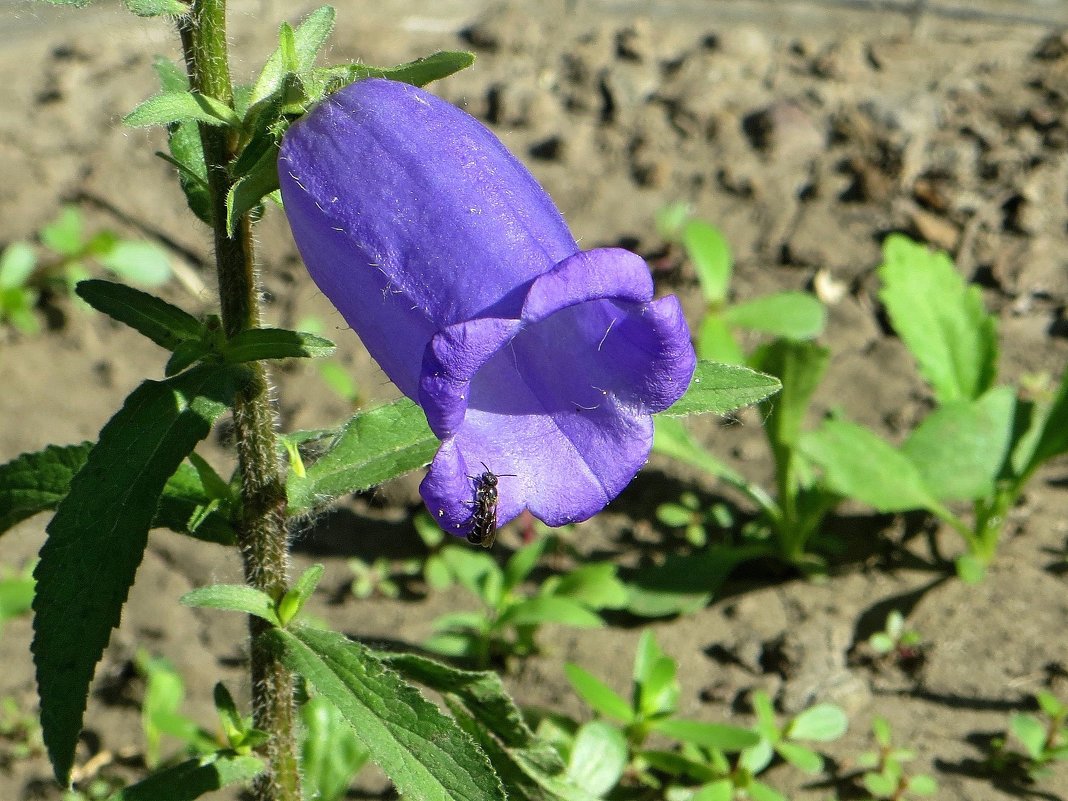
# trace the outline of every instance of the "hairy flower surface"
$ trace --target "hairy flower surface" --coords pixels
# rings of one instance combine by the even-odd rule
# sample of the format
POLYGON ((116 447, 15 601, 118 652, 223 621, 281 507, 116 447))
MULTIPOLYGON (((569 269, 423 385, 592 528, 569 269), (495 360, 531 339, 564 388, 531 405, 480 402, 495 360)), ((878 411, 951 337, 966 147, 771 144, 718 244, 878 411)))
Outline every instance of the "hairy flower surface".
POLYGON ((500 475, 497 520, 502 525, 526 508, 552 527, 590 517, 612 500, 646 462, 652 443, 652 413, 665 409, 685 392, 695 367, 695 356, 678 301, 672 296, 654 300, 650 273, 642 258, 616 247, 581 252, 558 210, 540 185, 489 130, 468 114, 420 89, 397 82, 367 78, 330 95, 286 132, 279 159, 280 189, 296 243, 315 282, 355 330, 391 381, 421 405, 441 446, 420 489, 429 510, 446 531, 463 535, 471 530, 476 477, 487 470, 500 475))

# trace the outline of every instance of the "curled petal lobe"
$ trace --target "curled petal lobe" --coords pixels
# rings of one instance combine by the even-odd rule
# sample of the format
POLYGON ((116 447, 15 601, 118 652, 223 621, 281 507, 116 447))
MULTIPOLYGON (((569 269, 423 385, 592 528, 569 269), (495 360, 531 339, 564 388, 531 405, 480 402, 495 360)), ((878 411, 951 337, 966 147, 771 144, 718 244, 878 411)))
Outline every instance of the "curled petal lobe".
POLYGON ((424 409, 432 430, 443 442, 420 489, 431 513, 447 532, 463 535, 472 529, 477 476, 487 470, 498 475, 496 517, 501 526, 525 509, 552 526, 584 519, 599 511, 624 488, 648 458, 652 439, 652 414, 671 405, 688 387, 696 361, 677 298, 654 298, 649 270, 641 258, 617 247, 581 252, 550 198, 489 130, 460 110, 415 87, 374 78, 353 83, 325 100, 286 132, 279 159, 280 186, 295 239, 314 280, 354 328, 387 375, 424 409))

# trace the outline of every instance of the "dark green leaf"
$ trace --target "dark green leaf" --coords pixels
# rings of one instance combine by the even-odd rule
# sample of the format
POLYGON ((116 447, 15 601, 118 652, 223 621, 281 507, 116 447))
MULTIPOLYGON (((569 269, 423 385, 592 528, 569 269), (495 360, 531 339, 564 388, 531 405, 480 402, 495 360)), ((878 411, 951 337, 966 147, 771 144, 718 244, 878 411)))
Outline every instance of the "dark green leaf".
POLYGON ((505 801, 505 792, 484 754, 454 723, 391 670, 387 668, 363 646, 333 632, 297 627, 288 630, 272 629, 264 637, 281 651, 284 662, 338 708, 370 753, 372 758, 392 780, 401 794, 428 801, 505 801))
POLYGON ((235 544, 235 532, 228 516, 228 508, 216 502, 216 496, 209 492, 199 471, 188 463, 182 463, 176 472, 168 481, 159 505, 153 527, 162 527, 206 541, 227 545, 235 544))
POLYGON ((279 189, 278 168, 277 160, 278 154, 278 145, 274 144, 264 152, 248 173, 241 176, 230 189, 226 201, 228 231, 233 235, 241 218, 261 204, 266 196, 279 189))
MULTIPOLYGON (((190 208, 199 219, 207 224, 211 224, 211 203, 207 179, 207 172, 198 125, 191 120, 168 126, 168 143, 171 155, 156 154, 178 168, 180 183, 190 208)), ((167 59, 159 58, 153 63, 164 92, 183 92, 189 89, 188 80, 184 72, 167 59)))
POLYGON ((263 771, 263 764, 257 757, 236 755, 228 752, 220 752, 209 756, 192 759, 156 773, 142 781, 118 791, 107 801, 190 801, 208 793, 231 784, 250 780, 263 771))
POLYGON ((921 373, 930 384, 939 402, 977 398, 991 387, 996 377, 998 349, 995 318, 986 313, 979 288, 967 285, 945 252, 934 252, 902 235, 894 234, 885 239, 883 247, 884 262, 878 271, 884 285, 880 295, 896 331, 916 359, 921 373))
POLYGON ((305 798, 321 801, 337 801, 343 797, 352 781, 369 759, 368 750, 362 745, 336 707, 321 695, 308 700, 301 708, 300 713, 304 728, 301 743, 301 778, 305 798))
POLYGON ((183 595, 179 600, 185 606, 217 609, 241 612, 259 617, 275 625, 280 625, 273 600, 263 591, 244 585, 212 585, 192 590, 183 595))
POLYGON ((196 318, 177 307, 157 297, 122 284, 98 279, 79 282, 76 288, 77 294, 91 306, 138 331, 160 346, 173 351, 181 342, 190 340, 197 341, 203 336, 203 326, 196 318))
POLYGON ((181 16, 191 11, 190 5, 179 0, 123 0, 126 7, 134 14, 144 17, 167 16, 181 16))
POLYGON ((671 416, 680 416, 705 413, 724 414, 765 399, 777 392, 782 387, 778 379, 741 366, 699 361, 689 388, 679 400, 661 414, 671 416))
POLYGON ((201 367, 163 382, 146 381, 127 398, 121 410, 105 425, 83 468, 77 473, 48 528, 48 537, 35 573, 38 582, 33 649, 36 661, 44 739, 58 780, 67 784, 91 678, 112 630, 119 623, 121 610, 141 558, 164 486, 199 440, 207 436, 216 418, 230 405, 236 392, 249 379, 246 370, 233 367, 201 367))
POLYGON ((628 745, 623 733, 614 727, 602 721, 592 721, 580 727, 573 742, 568 763, 567 777, 572 782, 593 796, 601 797, 608 793, 621 779, 628 760, 628 745))
POLYGON ((1012 430, 1016 394, 1010 387, 1000 387, 989 391, 978 399, 950 401, 936 408, 910 435, 900 450, 916 466, 925 485, 938 500, 972 500, 989 495, 1004 462, 1012 430))
POLYGON ((77 445, 61 446, 51 445, 38 452, 24 454, 0 467, 0 534, 19 522, 41 512, 55 508, 68 492, 71 480, 86 462, 93 443, 85 442, 77 445))
POLYGON ((315 71, 317 80, 333 84, 334 91, 357 80, 370 77, 379 77, 404 82, 421 87, 473 65, 475 54, 462 51, 440 51, 423 58, 393 67, 381 68, 358 64, 336 66, 315 71))
POLYGON ((257 328, 241 331, 224 345, 223 354, 227 362, 236 363, 260 360, 310 357, 314 358, 328 356, 337 348, 332 342, 316 335, 283 329, 265 328, 257 328))
POLYGON ((730 250, 725 238, 718 229, 700 220, 692 220, 683 227, 682 241, 693 264, 706 302, 711 305, 722 304, 726 299, 733 266, 730 250))
POLYGON ((760 740, 759 735, 752 730, 729 725, 677 719, 673 718, 654 722, 651 727, 660 733, 678 740, 709 748, 730 752, 737 752, 756 745, 760 740))
POLYGON ((893 512, 917 509, 943 510, 938 501, 926 486, 917 467, 897 449, 866 428, 843 420, 827 420, 819 430, 805 434, 800 443, 801 451, 824 471, 824 481, 835 493, 861 501, 881 512, 893 512))
POLYGON ((166 91, 141 103, 123 119, 124 124, 133 127, 143 127, 155 125, 164 125, 192 121, 218 126, 228 126, 236 129, 241 127, 241 121, 233 109, 217 99, 191 91, 166 91))
POLYGON ((761 348, 754 354, 753 361, 755 367, 779 379, 782 385, 782 393, 763 404, 762 409, 765 413, 764 427, 770 442, 776 447, 795 447, 800 435, 811 397, 821 381, 829 361, 830 354, 827 349, 810 342, 795 342, 783 339, 779 339, 761 348))
POLYGON ((783 292, 765 296, 730 307, 724 313, 727 324, 793 340, 805 340, 814 338, 822 332, 826 323, 826 309, 820 301, 811 294, 800 292, 783 292))
POLYGON ((356 415, 345 425, 328 451, 308 468, 303 478, 291 474, 287 485, 290 515, 299 515, 328 504, 349 493, 364 490, 429 463, 439 443, 430 431, 421 408, 410 400, 402 399, 386 406, 356 415))

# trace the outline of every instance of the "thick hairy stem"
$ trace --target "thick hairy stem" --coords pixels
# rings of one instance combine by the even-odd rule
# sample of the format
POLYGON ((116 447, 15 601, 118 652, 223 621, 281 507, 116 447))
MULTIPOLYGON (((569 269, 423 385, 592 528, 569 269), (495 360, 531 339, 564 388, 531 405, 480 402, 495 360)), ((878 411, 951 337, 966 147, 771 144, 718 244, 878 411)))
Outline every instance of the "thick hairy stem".
MULTIPOLYGON (((254 378, 234 402, 234 422, 242 486, 242 512, 238 535, 248 583, 277 599, 286 591, 288 562, 285 485, 279 462, 274 413, 270 403, 268 374, 262 363, 253 363, 254 378)), ((226 227, 226 196, 232 184, 226 167, 234 156, 235 136, 224 128, 202 125, 200 130, 209 180, 221 311, 224 330, 228 336, 259 325, 260 314, 251 231, 246 217, 231 236, 226 227)), ((292 675, 269 651, 256 644, 265 621, 250 617, 252 698, 255 725, 271 735, 267 747, 268 768, 253 788, 256 801, 300 801, 300 788, 296 752, 292 675)), ((191 12, 179 25, 192 89, 231 105, 233 93, 229 70, 225 18, 225 0, 194 0, 191 12)))

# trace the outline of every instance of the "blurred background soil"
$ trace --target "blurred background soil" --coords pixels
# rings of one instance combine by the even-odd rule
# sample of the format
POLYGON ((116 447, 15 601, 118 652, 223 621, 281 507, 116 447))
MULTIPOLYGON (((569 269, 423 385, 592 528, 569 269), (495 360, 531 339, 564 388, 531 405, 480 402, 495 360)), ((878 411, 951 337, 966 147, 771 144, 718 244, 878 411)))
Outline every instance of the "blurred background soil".
MULTIPOLYGON (((999 318, 1004 382, 1044 370, 1058 375, 1068 358, 1068 6, 1058 0, 929 2, 722 0, 354 3, 338 0, 338 24, 327 58, 387 65, 450 47, 476 51, 476 66, 432 88, 490 124, 551 192, 584 247, 619 243, 650 257, 661 250, 653 215, 667 203, 682 200, 723 230, 735 253, 737 298, 829 282, 831 363, 809 424, 833 407, 895 440, 931 408, 906 350, 879 314, 875 275, 882 236, 897 229, 951 252, 999 318)), ((560 670, 563 659, 578 662, 624 691, 637 637, 646 626, 681 664, 682 714, 708 720, 747 721, 743 699, 755 688, 768 689, 789 712, 821 699, 841 704, 851 716, 850 734, 827 748, 836 775, 849 775, 875 713, 890 719, 897 741, 919 751, 915 769, 934 772, 944 799, 1068 798, 1066 766, 1036 789, 983 774, 984 745, 1043 687, 1068 697, 1068 464, 1062 459, 1037 476, 1012 518, 991 575, 977 588, 946 579, 917 523, 846 506, 834 526, 851 539, 850 555, 820 584, 753 571, 741 575, 716 602, 697 614, 647 625, 630 618, 597 632, 548 629, 545 652, 506 680, 521 703, 582 713, 560 670), (890 608, 902 609, 930 647, 913 675, 858 664, 856 645, 879 627, 890 608)), ((0 4, 0 246, 30 236, 66 202, 77 204, 90 223, 167 245, 184 275, 163 294, 198 314, 215 308, 208 235, 188 212, 168 166, 151 154, 163 147, 163 132, 125 129, 119 118, 156 89, 151 63, 157 55, 177 58, 176 37, 164 22, 136 19, 107 1, 79 13, 20 1, 0 4)), ((245 626, 238 616, 179 608, 177 598, 191 587, 241 578, 236 556, 222 548, 155 532, 122 621, 98 671, 80 758, 140 750, 139 691, 128 664, 138 646, 168 657, 187 679, 187 712, 211 725, 211 685, 219 678, 244 693, 245 626)), ((163 352, 130 330, 60 299, 47 306, 47 330, 33 338, 0 329, 0 462, 53 443, 89 440, 142 378, 162 375, 163 352)), ((474 603, 460 592, 412 593, 397 601, 358 601, 346 593, 348 555, 404 557, 419 552, 410 521, 418 478, 408 477, 295 531, 297 567, 324 561, 327 573, 311 609, 341 630, 371 640, 420 643, 437 614, 474 603)), ((390 398, 395 392, 303 272, 282 215, 272 208, 257 229, 269 324, 288 327, 318 316, 366 399, 390 398)), ((575 544, 598 558, 630 559, 641 549, 677 550, 683 542, 657 524, 652 510, 690 485, 712 498, 722 491, 708 478, 657 458, 606 514, 576 528, 575 544)), ((329 426, 352 412, 308 364, 286 364, 276 371, 280 414, 287 429, 329 426)), ((238 79, 251 79, 283 19, 296 22, 314 3, 234 0, 230 25, 238 79)), ((758 416, 751 409, 730 420, 706 420, 695 426, 707 444, 751 478, 770 481, 758 416)), ((30 710, 36 705, 28 618, 10 623, 0 636, 0 691, 30 710)), ((59 798, 44 758, 0 766, 0 799, 59 798)), ((20 565, 39 549, 47 520, 39 516, 2 537, 0 562, 20 565)), ((691 269, 654 261, 661 288, 678 293, 695 322, 702 303, 691 269)), ((776 769, 767 778, 793 799, 828 798, 835 787, 806 785, 796 771, 776 769)), ((226 425, 204 452, 225 467, 226 425)), ((520 539, 506 529, 495 552, 502 561, 520 539)), ((936 531, 932 538, 952 557, 958 540, 936 531)), ((368 793, 384 788, 373 776, 363 782, 368 793)))

